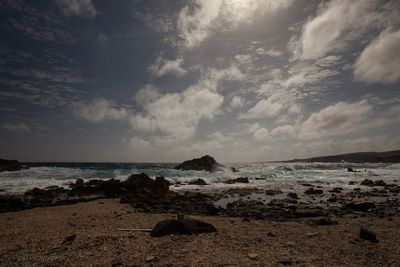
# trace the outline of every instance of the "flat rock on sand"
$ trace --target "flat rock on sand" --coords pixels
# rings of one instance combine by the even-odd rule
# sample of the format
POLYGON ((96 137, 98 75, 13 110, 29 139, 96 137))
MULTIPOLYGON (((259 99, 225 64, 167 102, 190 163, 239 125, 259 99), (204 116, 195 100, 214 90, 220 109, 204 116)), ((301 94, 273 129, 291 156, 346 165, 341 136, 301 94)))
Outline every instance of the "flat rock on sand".
POLYGON ((367 217, 349 218, 334 218, 339 224, 320 227, 308 224, 302 219, 297 221, 275 222, 268 220, 253 220, 243 223, 240 218, 196 216, 192 217, 213 224, 219 231, 214 234, 165 236, 153 239, 148 232, 126 231, 116 231, 121 228, 147 229, 153 227, 157 221, 174 218, 175 214, 154 214, 137 212, 129 204, 120 204, 117 199, 105 199, 65 206, 38 208, 17 212, 0 214, 0 266, 108 266, 114 265, 161 266, 278 266, 290 259, 291 265, 312 266, 397 266, 400 261, 400 245, 398 241, 400 234, 400 218, 394 216, 392 220, 367 217), (360 225, 373 229, 380 242, 375 243, 364 240, 359 241, 360 225), (73 241, 61 246, 62 241, 73 233, 77 236, 73 241), (305 233, 313 233, 313 237, 308 237, 305 233), (248 253, 258 254, 255 258, 248 253), (272 231, 274 236, 269 235, 272 231))

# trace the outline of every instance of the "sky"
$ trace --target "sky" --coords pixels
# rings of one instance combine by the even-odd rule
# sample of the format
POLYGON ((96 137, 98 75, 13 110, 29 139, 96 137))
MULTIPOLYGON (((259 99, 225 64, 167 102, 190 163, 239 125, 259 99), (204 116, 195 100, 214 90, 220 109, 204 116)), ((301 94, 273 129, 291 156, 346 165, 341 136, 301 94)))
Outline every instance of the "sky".
POLYGON ((380 151, 400 149, 400 3, 395 0, 332 0, 328 1, 300 0, 49 0, 36 1, 3 0, 0 4, 0 157, 25 161, 164 162, 176 162, 208 154, 223 162, 243 162, 281 160, 360 151, 380 151))

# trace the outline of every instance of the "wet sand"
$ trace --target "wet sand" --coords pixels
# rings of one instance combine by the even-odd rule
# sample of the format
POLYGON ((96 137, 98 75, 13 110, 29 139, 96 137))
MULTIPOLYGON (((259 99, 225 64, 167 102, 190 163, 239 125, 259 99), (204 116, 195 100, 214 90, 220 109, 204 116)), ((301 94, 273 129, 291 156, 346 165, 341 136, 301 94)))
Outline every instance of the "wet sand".
POLYGON ((275 222, 267 219, 244 221, 240 218, 195 216, 192 217, 211 223, 217 227, 218 233, 189 236, 170 236, 153 238, 146 232, 116 231, 121 228, 151 228, 160 220, 174 217, 174 214, 155 214, 138 212, 128 204, 121 204, 118 199, 102 199, 70 205, 38 208, 16 212, 0 214, 0 266, 7 266, 286 266, 399 266, 400 258, 400 219, 398 215, 388 218, 368 217, 352 214, 341 217, 333 217, 339 224, 324 226, 312 226, 306 223, 307 219, 290 220, 283 222, 275 222), (361 226, 374 231, 379 239, 379 244, 359 239, 359 231, 361 226), (65 238, 76 234, 76 240, 62 244, 65 238))

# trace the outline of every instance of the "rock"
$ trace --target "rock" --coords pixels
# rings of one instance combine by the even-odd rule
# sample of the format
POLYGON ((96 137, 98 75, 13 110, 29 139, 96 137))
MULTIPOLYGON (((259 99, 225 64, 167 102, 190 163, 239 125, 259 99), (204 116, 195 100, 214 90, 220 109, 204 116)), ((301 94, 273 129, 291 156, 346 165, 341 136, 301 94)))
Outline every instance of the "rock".
POLYGON ((241 172, 239 170, 233 167, 230 167, 231 171, 234 172, 241 172))
POLYGON ((325 226, 330 225, 334 225, 338 222, 328 217, 318 217, 320 218, 316 218, 308 219, 306 222, 307 224, 312 225, 325 226))
POLYGON ((228 184, 241 183, 249 183, 249 179, 246 177, 241 177, 234 179, 230 179, 224 182, 224 183, 228 184))
POLYGON ((75 186, 78 187, 83 187, 84 186, 84 182, 82 178, 78 178, 77 180, 76 178, 75 186))
POLYGON ((297 194, 293 192, 289 192, 287 195, 287 197, 294 199, 298 199, 299 198, 297 194))
POLYGON ((21 163, 16 160, 12 160, 0 159, 0 172, 7 171, 17 171, 25 169, 28 169, 21 164, 21 163))
POLYGON ((294 213, 295 217, 298 218, 316 217, 322 217, 327 215, 325 211, 320 209, 296 209, 296 210, 294 213))
POLYGON ((189 182, 189 185, 197 185, 201 186, 203 185, 207 185, 207 184, 204 180, 199 178, 200 179, 194 180, 189 182))
POLYGON ((258 258, 258 254, 256 253, 248 253, 248 257, 253 260, 256 260, 258 258))
POLYGON ((385 186, 388 184, 382 180, 377 180, 374 182, 375 186, 385 186))
POLYGON ((184 162, 176 166, 175 165, 175 169, 180 170, 195 170, 213 172, 221 170, 221 168, 224 166, 216 162, 216 160, 212 157, 208 155, 207 155, 200 158, 196 158, 191 160, 184 161, 184 162))
POLYGON ((363 180, 360 184, 360 185, 369 186, 374 186, 375 184, 372 180, 368 179, 363 180))
POLYGON ((217 229, 212 225, 199 220, 193 219, 185 219, 179 218, 181 219, 171 219, 160 221, 156 225, 152 230, 151 235, 153 237, 159 237, 167 235, 175 234, 182 235, 187 235, 205 233, 217 232, 217 229))
POLYGON ((340 192, 344 189, 341 187, 335 187, 333 188, 327 192, 336 193, 342 193, 340 192))
POLYGON ((358 183, 354 181, 350 181, 349 180, 348 185, 354 185, 358 183))
POLYGON ((312 187, 308 189, 304 192, 304 193, 308 195, 318 195, 323 194, 323 190, 319 189, 315 189, 312 187))
POLYGON ((72 243, 76 238, 76 234, 71 234, 73 235, 70 235, 64 238, 63 243, 62 241, 62 245, 67 245, 72 243))
POLYGON ((150 262, 156 259, 155 258, 154 256, 147 256, 145 260, 146 262, 150 262))
POLYGON ((365 228, 361 227, 360 230, 359 237, 362 239, 370 241, 375 243, 379 242, 377 238, 375 233, 370 230, 369 230, 365 228))
POLYGON ((357 211, 365 212, 371 209, 375 209, 376 207, 374 203, 372 202, 352 202, 345 205, 346 207, 351 209, 357 211))
POLYGON ((348 170, 346 171, 351 172, 355 172, 353 168, 350 167, 346 169, 348 170))
POLYGON ((22 198, 11 196, 0 195, 0 212, 10 212, 19 211, 25 209, 25 203, 22 198))
POLYGON ((337 202, 338 199, 336 195, 334 195, 332 196, 327 199, 327 202, 337 202))

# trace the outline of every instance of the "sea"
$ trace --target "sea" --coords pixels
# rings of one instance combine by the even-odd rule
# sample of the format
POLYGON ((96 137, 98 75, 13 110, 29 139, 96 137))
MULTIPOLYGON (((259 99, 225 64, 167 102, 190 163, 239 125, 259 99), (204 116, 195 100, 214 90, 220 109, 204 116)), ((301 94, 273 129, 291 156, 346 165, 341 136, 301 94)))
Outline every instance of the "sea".
POLYGON ((125 180, 129 175, 143 172, 153 178, 161 175, 174 184, 180 182, 179 186, 171 186, 172 190, 201 190, 205 191, 233 187, 255 187, 285 190, 293 190, 303 183, 317 184, 321 187, 335 187, 351 188, 358 185, 349 185, 349 181, 354 181, 358 183, 364 179, 383 180, 388 183, 398 183, 400 178, 400 164, 378 163, 300 163, 256 162, 252 163, 240 163, 228 164, 224 166, 232 166, 240 171, 233 173, 229 167, 221 171, 210 173, 202 171, 182 171, 173 169, 178 164, 170 163, 24 163, 28 168, 18 172, 0 172, 0 194, 18 194, 33 188, 44 188, 55 185, 67 188, 69 184, 74 183, 79 177, 86 181, 93 179, 99 179, 104 180, 113 179, 125 180), (225 184, 225 180, 248 176, 250 184, 225 184), (203 186, 190 185, 186 183, 199 178, 203 179, 209 185, 203 186), (349 172, 348 168, 353 168, 357 172, 349 172))

